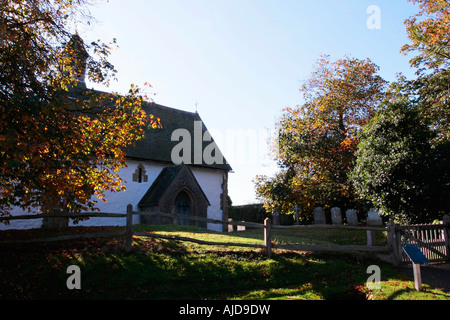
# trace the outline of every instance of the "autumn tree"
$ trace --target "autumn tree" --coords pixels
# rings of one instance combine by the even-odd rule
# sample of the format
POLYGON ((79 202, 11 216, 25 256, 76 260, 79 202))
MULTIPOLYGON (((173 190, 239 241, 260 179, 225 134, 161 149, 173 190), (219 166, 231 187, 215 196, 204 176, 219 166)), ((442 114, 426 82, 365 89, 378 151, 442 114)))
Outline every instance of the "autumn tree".
POLYGON ((257 194, 264 200, 267 210, 289 211, 294 204, 301 204, 306 214, 315 206, 339 205, 344 206, 351 204, 355 198, 354 192, 348 180, 347 175, 352 166, 360 130, 373 116, 382 98, 386 83, 377 73, 379 68, 368 59, 364 60, 348 57, 331 62, 328 55, 319 59, 311 76, 300 88, 304 98, 304 103, 297 107, 285 109, 277 126, 279 143, 277 153, 280 172, 274 177, 259 176, 255 179, 257 194))
POLYGON ((410 66, 417 69, 417 78, 409 80, 402 76, 392 83, 389 96, 378 113, 362 131, 358 148, 356 164, 350 176, 356 190, 360 197, 370 201, 384 214, 395 220, 405 223, 423 223, 438 219, 450 209, 449 193, 450 189, 450 112, 449 104, 450 90, 450 2, 446 0, 409 0, 420 7, 419 13, 404 22, 411 42, 402 47, 402 52, 416 54, 410 61, 410 66))
POLYGON ((405 20, 405 25, 411 44, 405 44, 402 48, 402 52, 418 52, 418 55, 412 58, 410 62, 413 67, 421 68, 422 67, 431 70, 442 68, 448 69, 450 65, 450 3, 448 0, 407 0, 419 6, 420 10, 417 14, 405 20))
POLYGON ((405 25, 410 43, 404 45, 401 51, 404 53, 416 54, 410 59, 410 65, 417 69, 418 78, 410 81, 409 86, 410 96, 420 100, 420 107, 422 115, 426 117, 431 121, 430 125, 439 132, 436 141, 450 140, 450 110, 449 106, 450 96, 450 2, 447 0, 408 0, 419 6, 420 10, 417 14, 405 20, 405 25))
POLYGON ((107 83, 115 74, 114 68, 107 59, 113 44, 104 44, 99 41, 86 45, 78 35, 74 36, 67 25, 86 10, 86 0, 0 0, 0 146, 0 213, 5 216, 13 206, 45 213, 54 210, 77 212, 81 210, 94 210, 96 201, 92 195, 102 198, 106 191, 115 191, 123 189, 123 184, 116 171, 125 164, 123 148, 142 136, 145 114, 141 107, 142 98, 137 87, 132 86, 127 95, 105 94, 86 89, 81 79, 85 76, 95 83, 107 83))

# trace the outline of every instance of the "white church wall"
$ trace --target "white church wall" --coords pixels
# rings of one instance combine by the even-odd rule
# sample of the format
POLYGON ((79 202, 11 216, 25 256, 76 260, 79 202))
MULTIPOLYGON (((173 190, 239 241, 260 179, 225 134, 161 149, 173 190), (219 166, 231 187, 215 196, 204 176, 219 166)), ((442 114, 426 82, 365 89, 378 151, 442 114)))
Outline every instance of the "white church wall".
MULTIPOLYGON (((107 202, 94 198, 97 202, 97 207, 101 212, 114 213, 126 213, 126 208, 128 204, 133 204, 133 211, 137 211, 137 205, 140 200, 159 174, 165 165, 153 162, 143 162, 132 160, 127 160, 127 167, 120 169, 119 174, 122 178, 126 187, 126 191, 114 192, 105 192, 105 197, 107 202), (134 182, 132 178, 139 164, 143 164, 148 178, 146 182, 134 182)), ((72 219, 68 226, 123 226, 127 223, 125 218, 118 218, 92 217, 87 220, 80 221, 75 225, 72 219)), ((9 226, 0 222, 0 230, 41 228, 43 219, 26 219, 24 220, 11 220, 9 226)), ((10 211, 12 216, 36 214, 40 213, 39 209, 34 209, 29 212, 18 207, 13 207, 10 211)), ((140 223, 140 217, 134 214, 133 219, 134 224, 140 223)))
MULTIPOLYGON (((126 190, 118 192, 105 192, 106 203, 100 199, 95 199, 97 202, 97 207, 101 212, 112 213, 126 213, 126 208, 128 204, 133 204, 133 211, 138 211, 137 205, 162 170, 167 164, 149 161, 145 161, 127 160, 127 167, 123 168, 119 171, 119 175, 123 179, 126 190), (143 164, 147 177, 147 181, 139 183, 133 180, 133 176, 139 164, 143 164)), ((211 205, 207 208, 207 217, 211 219, 223 220, 223 212, 220 207, 220 196, 222 193, 223 173, 221 170, 196 167, 190 167, 200 186, 204 192, 211 205)), ((88 220, 80 221, 75 225, 71 219, 69 226, 123 226, 127 223, 125 218, 116 218, 92 217, 88 220)), ((0 230, 41 228, 42 223, 42 219, 28 219, 24 220, 11 220, 9 225, 0 224, 0 230)), ((38 208, 31 212, 15 207, 10 212, 14 216, 39 213, 38 208)), ((222 224, 207 224, 208 229, 218 231, 222 231, 222 224)), ((133 224, 140 224, 140 216, 134 214, 133 219, 133 224)))
MULTIPOLYGON (((222 220, 223 218, 223 212, 220 207, 220 196, 222 193, 223 173, 221 170, 217 170, 208 169, 197 167, 190 167, 194 175, 204 192, 211 205, 208 208, 207 217, 211 219, 222 220)), ((218 231, 222 231, 222 224, 216 224, 208 223, 207 226, 208 229, 218 231)))
MULTIPOLYGON (((107 202, 98 201, 98 207, 101 212, 116 213, 125 213, 127 204, 132 203, 134 211, 138 211, 137 205, 162 170, 166 165, 154 162, 143 162, 131 160, 127 162, 127 168, 122 168, 119 173, 122 178, 127 181, 126 185, 126 191, 110 193, 106 193, 107 202), (132 181, 132 176, 135 172, 139 164, 144 165, 148 178, 147 182, 140 183, 132 181)), ((213 219, 222 220, 223 213, 220 207, 220 195, 222 192, 223 174, 221 170, 214 170, 197 167, 190 167, 193 173, 203 191, 211 204, 208 208, 207 217, 213 219)), ((121 226, 125 225, 125 218, 90 218, 89 220, 79 222, 78 225, 83 226, 113 226, 117 225, 121 226)), ((223 225, 208 223, 207 228, 212 230, 221 231, 223 225)), ((136 215, 133 218, 133 224, 140 224, 140 217, 136 215)))
MULTIPOLYGON (((138 211, 137 205, 162 170, 166 165, 159 163, 131 160, 127 160, 127 168, 122 168, 119 172, 119 176, 123 179, 126 190, 118 192, 106 192, 105 195, 107 202, 97 199, 97 206, 100 210, 100 212, 113 213, 126 213, 126 208, 128 204, 133 204, 133 211, 138 211), (141 182, 133 181, 133 175, 140 163, 144 166, 145 174, 148 178, 146 182, 141 182)), ((79 222, 77 226, 123 226, 127 223, 125 218, 91 218, 88 220, 79 222)), ((136 215, 133 215, 133 224, 137 224, 140 223, 140 216, 136 215)), ((69 225, 74 225, 72 221, 69 225)))

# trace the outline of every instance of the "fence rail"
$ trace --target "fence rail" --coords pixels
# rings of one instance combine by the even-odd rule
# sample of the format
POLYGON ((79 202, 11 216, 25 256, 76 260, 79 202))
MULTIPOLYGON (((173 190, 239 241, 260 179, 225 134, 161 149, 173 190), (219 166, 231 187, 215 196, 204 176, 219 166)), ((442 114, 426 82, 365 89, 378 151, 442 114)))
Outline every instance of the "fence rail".
POLYGON ((133 214, 144 216, 159 216, 171 218, 175 220, 175 222, 184 219, 188 220, 204 222, 213 224, 236 225, 249 227, 256 228, 264 228, 264 225, 259 223, 240 221, 226 221, 207 218, 195 216, 191 216, 169 213, 154 211, 149 211, 147 212, 133 212, 133 214))
POLYGON ((205 245, 218 245, 260 248, 264 249, 269 257, 273 248, 303 251, 369 251, 373 252, 388 251, 387 247, 347 245, 316 245, 294 244, 273 244, 271 234, 273 229, 287 230, 322 229, 358 230, 375 231, 385 231, 387 228, 375 227, 351 226, 327 225, 298 225, 288 226, 272 225, 270 219, 266 219, 264 224, 251 222, 239 221, 226 221, 194 216, 189 216, 155 211, 143 212, 138 212, 132 211, 132 205, 127 205, 127 214, 113 213, 91 213, 87 212, 75 214, 50 214, 28 215, 9 217, 0 217, 0 220, 35 219, 40 218, 66 218, 89 217, 103 217, 126 218, 126 231, 117 233, 95 233, 79 235, 70 235, 51 238, 43 238, 19 241, 6 241, 9 242, 29 242, 56 241, 77 239, 93 237, 106 237, 125 236, 125 246, 127 251, 131 251, 132 248, 133 236, 143 236, 193 242, 205 245), (152 216, 159 216, 171 218, 174 224, 183 219, 214 224, 220 224, 264 229, 264 244, 255 244, 228 242, 217 242, 207 241, 185 237, 160 235, 160 234, 140 232, 133 231, 132 218, 133 215, 152 216))
POLYGON ((115 217, 117 218, 126 217, 126 214, 116 213, 93 212, 83 212, 79 213, 69 214, 71 213, 63 214, 59 213, 39 214, 28 215, 10 216, 0 216, 0 220, 4 221, 19 220, 33 219, 46 218, 70 218, 93 217, 115 217))

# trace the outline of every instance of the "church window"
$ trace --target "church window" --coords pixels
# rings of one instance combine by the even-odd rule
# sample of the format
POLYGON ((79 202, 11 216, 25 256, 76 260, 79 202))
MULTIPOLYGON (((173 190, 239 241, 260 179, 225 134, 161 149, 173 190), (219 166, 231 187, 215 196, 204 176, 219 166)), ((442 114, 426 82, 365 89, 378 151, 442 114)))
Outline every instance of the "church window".
POLYGON ((148 180, 148 176, 146 175, 146 171, 144 166, 141 164, 140 163, 132 176, 132 181, 140 183, 149 181, 148 180))

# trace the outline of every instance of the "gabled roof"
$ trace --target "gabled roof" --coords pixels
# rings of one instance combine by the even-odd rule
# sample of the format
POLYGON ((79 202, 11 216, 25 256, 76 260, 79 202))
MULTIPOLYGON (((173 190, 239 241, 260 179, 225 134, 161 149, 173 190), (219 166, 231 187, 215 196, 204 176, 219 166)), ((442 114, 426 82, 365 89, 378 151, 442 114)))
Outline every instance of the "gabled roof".
MULTIPOLYGON (((190 133, 191 139, 191 151, 194 152, 194 121, 203 121, 198 113, 189 112, 168 107, 153 103, 144 102, 142 107, 147 114, 161 119, 162 129, 145 128, 145 134, 144 138, 136 142, 134 147, 125 148, 126 156, 133 159, 158 161, 173 164, 171 157, 172 150, 180 141, 171 141, 172 133, 177 129, 185 129, 190 133)), ((191 163, 189 165, 219 169, 228 171, 232 170, 230 165, 224 160, 222 164, 218 163, 209 164, 205 163, 203 159, 201 164, 191 163)), ((215 141, 212 137, 210 141, 202 141, 202 152, 207 145, 215 141)), ((202 129, 202 137, 207 129, 203 122, 202 129)), ((193 155, 190 160, 194 162, 193 155)))
POLYGON ((140 206, 145 205, 153 205, 158 204, 163 197, 165 193, 172 188, 174 188, 173 183, 177 181, 184 181, 184 183, 188 183, 185 181, 191 181, 190 185, 186 185, 191 189, 191 191, 197 194, 201 194, 205 199, 208 205, 210 205, 210 203, 189 167, 183 164, 181 165, 174 165, 169 167, 165 167, 160 173, 146 193, 140 201, 138 205, 140 206))
MULTIPOLYGON (((172 150, 180 141, 171 141, 171 137, 174 130, 179 129, 187 129, 191 136, 191 143, 194 144, 194 121, 203 121, 198 114, 167 107, 153 103, 143 102, 142 107, 148 115, 153 115, 161 120, 163 129, 144 128, 145 137, 135 143, 134 147, 124 148, 128 158, 147 160, 159 161, 173 164, 171 157, 172 150)), ((78 34, 74 34, 66 47, 66 52, 74 58, 74 68, 77 69, 77 83, 74 87, 70 88, 70 94, 72 98, 81 98, 87 94, 98 93, 106 94, 108 93, 95 90, 87 90, 84 81, 84 75, 86 67, 86 63, 87 53, 82 39, 78 34)), ((206 164, 203 159, 202 163, 192 163, 192 165, 231 171, 231 168, 224 158, 222 163, 206 164)), ((212 136, 210 141, 202 141, 202 153, 206 146, 214 141, 212 136)), ((202 126, 202 137, 207 130, 204 124, 202 126)), ((106 106, 100 106, 94 113, 99 112, 106 106)), ((192 144, 191 151, 193 152, 194 148, 192 144)))
POLYGON ((174 180, 181 168, 181 166, 177 165, 179 166, 174 166, 166 167, 162 170, 151 186, 141 200, 140 199, 139 205, 148 204, 156 204, 160 200, 162 196, 169 186, 174 180))

